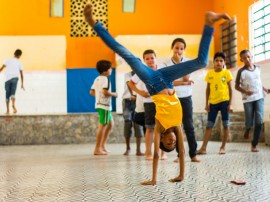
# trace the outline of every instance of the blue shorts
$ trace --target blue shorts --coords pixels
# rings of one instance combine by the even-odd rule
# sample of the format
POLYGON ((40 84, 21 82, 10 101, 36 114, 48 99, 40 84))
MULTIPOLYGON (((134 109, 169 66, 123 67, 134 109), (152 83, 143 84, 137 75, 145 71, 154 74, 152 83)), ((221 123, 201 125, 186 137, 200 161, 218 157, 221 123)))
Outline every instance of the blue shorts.
POLYGON ((13 78, 5 82, 6 98, 6 102, 9 102, 10 98, 15 98, 16 89, 17 89, 18 78, 13 78))
POLYGON ((222 120, 224 128, 229 126, 229 113, 227 109, 228 109, 229 101, 225 101, 217 104, 210 104, 210 111, 208 113, 208 117, 207 128, 213 128, 215 123, 218 112, 219 111, 221 111, 222 120))

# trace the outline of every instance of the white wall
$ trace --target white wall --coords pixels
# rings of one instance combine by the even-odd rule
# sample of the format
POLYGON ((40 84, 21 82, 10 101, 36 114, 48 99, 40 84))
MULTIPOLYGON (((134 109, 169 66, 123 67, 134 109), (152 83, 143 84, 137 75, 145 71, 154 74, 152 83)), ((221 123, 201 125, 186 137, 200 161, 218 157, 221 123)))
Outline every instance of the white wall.
MULTIPOLYGON (((16 94, 16 103, 18 114, 42 114, 63 113, 67 113, 67 97, 66 64, 66 40, 65 36, 0 36, 0 63, 1 67, 5 59, 13 57, 14 51, 19 48, 23 51, 22 57, 20 59, 24 67, 24 81, 25 91, 20 90, 20 81, 19 81, 16 94)), ((5 102, 4 77, 4 71, 0 73, 0 115, 6 112, 5 102)))
MULTIPOLYGON (((24 71, 24 82, 25 92, 21 88, 21 81, 19 80, 16 93, 16 104, 18 112, 17 114, 50 114, 67 113, 67 98, 66 75, 66 70, 60 71, 24 71)), ((6 112, 5 101, 4 78, 4 75, 0 73, 0 114, 4 114, 6 112)))

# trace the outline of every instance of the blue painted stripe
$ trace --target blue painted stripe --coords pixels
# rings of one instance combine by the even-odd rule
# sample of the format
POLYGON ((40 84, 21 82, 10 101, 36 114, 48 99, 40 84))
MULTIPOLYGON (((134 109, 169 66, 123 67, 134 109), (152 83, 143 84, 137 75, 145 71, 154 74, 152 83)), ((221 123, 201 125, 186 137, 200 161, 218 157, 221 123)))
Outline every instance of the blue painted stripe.
MULTIPOLYGON (((85 68, 81 69, 67 69, 67 112, 70 113, 81 113, 96 112, 95 107, 95 98, 89 94, 90 89, 93 83, 95 78, 99 75, 95 68, 85 68)), ((112 75, 110 76, 112 91, 115 92, 115 70, 113 67, 112 75)), ((112 100, 112 108, 114 112, 116 108, 116 101, 114 97, 112 100)))

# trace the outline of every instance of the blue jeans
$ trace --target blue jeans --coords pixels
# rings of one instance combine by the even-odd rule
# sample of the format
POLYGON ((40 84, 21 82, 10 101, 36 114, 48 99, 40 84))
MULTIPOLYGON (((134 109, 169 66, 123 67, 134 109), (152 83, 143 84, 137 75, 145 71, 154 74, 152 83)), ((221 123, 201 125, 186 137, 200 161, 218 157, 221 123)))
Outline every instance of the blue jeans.
POLYGON ((225 128, 229 127, 229 113, 227 109, 228 109, 229 101, 225 101, 215 104, 210 104, 210 111, 208 113, 208 117, 207 128, 213 128, 215 123, 218 112, 219 110, 221 113, 223 125, 224 129, 225 128))
POLYGON ((115 40, 102 25, 102 24, 98 22, 93 27, 93 28, 106 45, 115 52, 123 58, 129 65, 132 69, 145 84, 147 88, 150 95, 154 95, 163 90, 167 88, 173 89, 173 81, 190 73, 204 67, 208 64, 208 56, 209 48, 214 30, 214 28, 206 25, 205 24, 201 40, 200 45, 198 56, 196 59, 187 61, 164 68, 157 70, 153 70, 144 64, 135 56, 128 50, 116 41, 115 40))
POLYGON ((246 120, 245 121, 246 130, 248 131, 251 129, 255 122, 254 134, 252 142, 252 146, 254 146, 255 147, 258 143, 261 132, 263 122, 264 112, 264 98, 262 98, 262 99, 250 102, 244 103, 245 117, 246 120))
POLYGON ((193 122, 193 108, 192 99, 190 95, 189 97, 179 98, 182 108, 183 111, 182 112, 183 115, 182 120, 187 140, 189 147, 189 154, 190 158, 194 158, 192 157, 196 156, 197 144, 195 137, 193 122))
POLYGON ((10 98, 10 97, 15 98, 16 89, 17 89, 18 78, 13 78, 5 82, 6 99, 6 102, 9 102, 10 98))

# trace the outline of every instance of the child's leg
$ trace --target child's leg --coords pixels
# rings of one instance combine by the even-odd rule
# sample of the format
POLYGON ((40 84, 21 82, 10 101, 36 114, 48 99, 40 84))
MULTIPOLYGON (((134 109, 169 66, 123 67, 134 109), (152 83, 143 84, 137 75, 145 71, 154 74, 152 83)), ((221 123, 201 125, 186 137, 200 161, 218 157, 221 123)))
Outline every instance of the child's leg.
POLYGON ((229 114, 228 109, 229 101, 225 101, 221 103, 221 112, 223 127, 223 133, 222 144, 220 148, 219 154, 225 154, 225 147, 229 134, 230 130, 229 125, 229 114))
POLYGON ((197 147, 197 142, 195 136, 194 128, 193 123, 193 105, 191 95, 190 97, 180 98, 179 99, 180 102, 182 107, 183 113, 183 118, 182 120, 185 133, 189 148, 189 154, 190 158, 195 160, 197 161, 196 155, 197 147))
POLYGON ((110 134, 113 128, 114 124, 114 123, 113 119, 111 119, 108 125, 106 125, 103 136, 101 140, 101 148, 102 148, 104 152, 109 153, 110 151, 106 149, 106 143, 107 139, 110 134))
POLYGON ((254 130, 254 134, 252 142, 252 148, 256 150, 257 150, 256 147, 259 141, 260 135, 261 135, 261 131, 263 127, 264 108, 264 98, 261 99, 254 102, 254 112, 255 120, 254 118, 255 123, 254 130))
POLYGON ((153 159, 152 152, 151 147, 152 149, 152 145, 154 134, 155 122, 155 116, 156 112, 155 105, 154 103, 144 103, 145 119, 145 126, 146 128, 145 139, 146 153, 145 151, 146 158, 147 160, 151 160, 153 159))
POLYGON ((101 23, 96 23, 93 27, 93 28, 97 33, 99 36, 107 46, 123 58, 129 65, 132 69, 144 83, 149 83, 149 80, 152 78, 152 74, 156 73, 155 72, 155 71, 145 65, 127 49, 116 41, 108 32, 102 25, 101 23))
POLYGON ((13 111, 14 114, 17 113, 17 110, 15 106, 15 97, 13 97, 11 98, 13 111))
POLYGON ((102 150, 101 145, 101 141, 103 136, 105 125, 99 123, 99 124, 96 136, 96 144, 94 152, 94 155, 106 155, 107 153, 102 150))
POLYGON ((129 155, 130 151, 130 140, 132 133, 132 125, 133 125, 132 120, 132 116, 134 109, 134 105, 136 104, 132 101, 128 99, 123 99, 122 102, 123 115, 124 121, 124 134, 126 145, 126 150, 124 154, 125 155, 129 155))
POLYGON ((124 155, 129 155, 130 153, 130 137, 125 136, 126 148, 126 152, 125 150, 124 155))
POLYGON ((6 101, 6 114, 7 114, 11 113, 9 111, 9 101, 6 101))
POLYGON ((198 56, 196 59, 183 62, 164 68, 157 70, 162 73, 164 80, 169 80, 174 81, 174 80, 182 77, 206 66, 208 62, 208 54, 211 41, 214 30, 214 28, 209 26, 204 26, 204 28, 201 40, 200 45, 198 56))
POLYGON ((197 154, 206 154, 206 150, 208 142, 211 136, 212 128, 206 128, 205 134, 202 146, 201 147, 197 152, 197 154))
POLYGON ((97 22, 94 18, 92 5, 88 4, 87 4, 84 9, 83 13, 85 18, 85 21, 92 27, 107 46, 119 55, 125 60, 144 83, 149 83, 151 86, 151 83, 145 81, 152 79, 151 72, 155 71, 149 68, 140 61, 140 60, 127 50, 127 49, 117 42, 115 40, 102 25, 101 23, 97 22))
POLYGON ((141 138, 142 138, 144 134, 143 129, 143 127, 133 122, 134 129, 136 140, 136 155, 138 156, 142 156, 145 154, 141 152, 141 138))
POLYGON ((227 140, 229 135, 229 131, 230 131, 229 127, 224 127, 223 129, 223 133, 222 144, 220 148, 219 154, 225 154, 225 148, 227 140))
POLYGON ((206 150, 208 142, 211 136, 212 129, 214 126, 219 109, 219 104, 215 104, 215 105, 210 104, 210 111, 208 113, 208 120, 207 124, 204 138, 203 143, 201 147, 197 152, 197 154, 206 154, 206 150))
POLYGON ((152 160, 153 158, 152 153, 152 149, 151 151, 153 139, 154 129, 152 128, 146 128, 145 139, 145 145, 146 149, 145 153, 147 161, 148 160, 152 160))
POLYGON ((141 152, 141 137, 136 137, 136 155, 138 156, 142 156, 145 154, 141 152))
POLYGON ((19 78, 15 78, 11 79, 11 84, 10 88, 11 92, 10 92, 12 104, 13 112, 16 113, 17 113, 17 110, 15 106, 15 95, 17 87, 18 79, 19 78))
POLYGON ((10 86, 11 88, 11 84, 10 80, 8 81, 6 81, 5 84, 6 98, 6 114, 9 114, 9 103, 11 94, 11 90, 10 86))
POLYGON ((130 140, 132 132, 132 121, 130 120, 125 120, 124 125, 124 134, 126 145, 126 150, 124 154, 125 155, 129 155, 131 147, 130 149, 130 140))
POLYGON ((224 19, 229 20, 230 18, 227 14, 223 13, 222 14, 211 12, 207 12, 205 16, 205 24, 202 36, 200 43, 199 51, 197 59, 177 64, 160 70, 162 73, 164 80, 171 81, 169 80, 173 81, 201 68, 205 67, 208 63, 208 54, 211 41, 214 30, 213 25, 217 20, 224 19))
POLYGON ((248 102, 243 104, 244 105, 245 119, 245 128, 246 130, 244 134, 244 138, 247 139, 249 138, 249 132, 252 127, 253 127, 254 119, 254 109, 253 102, 248 102))

